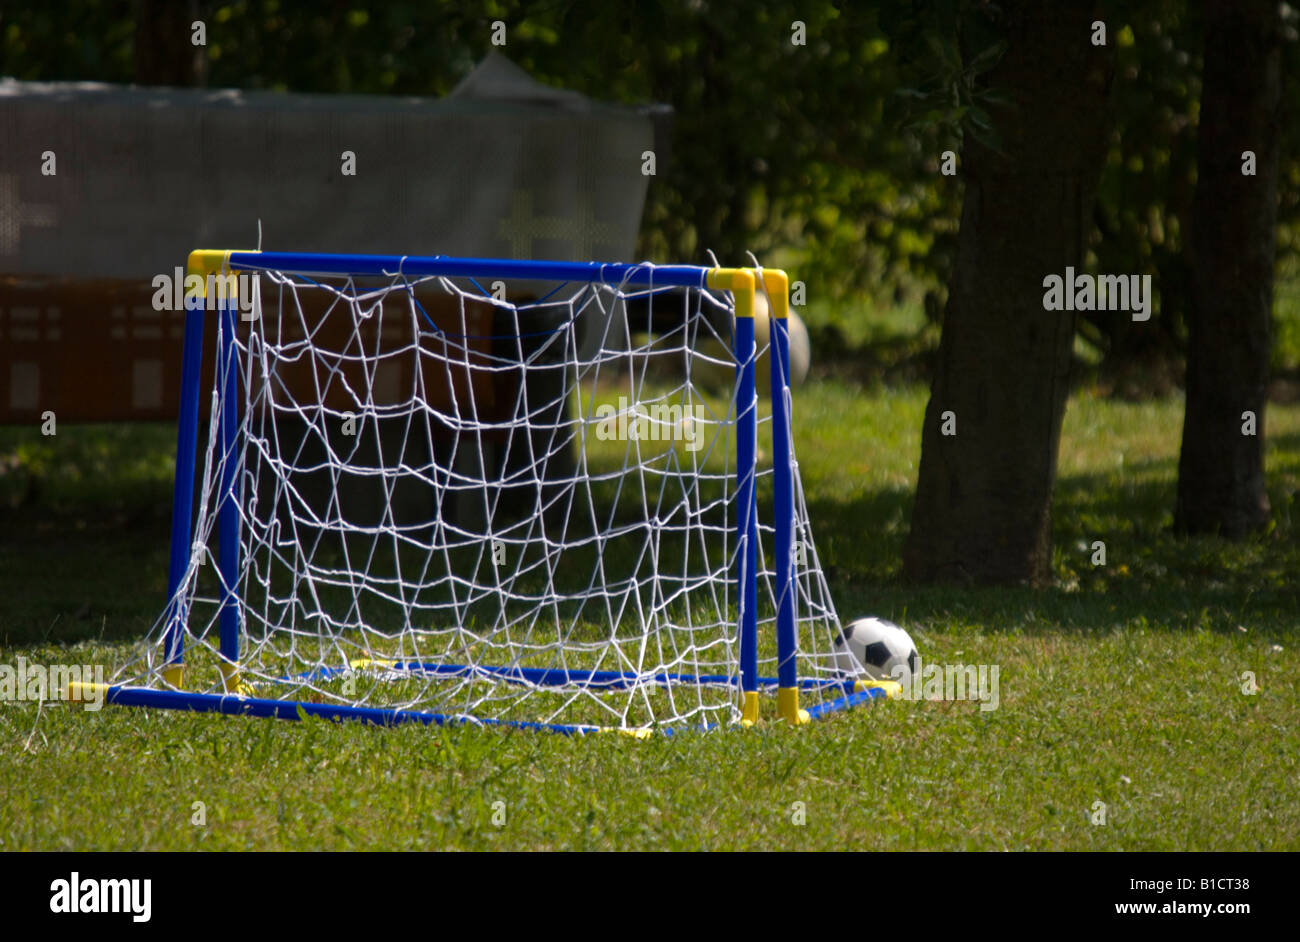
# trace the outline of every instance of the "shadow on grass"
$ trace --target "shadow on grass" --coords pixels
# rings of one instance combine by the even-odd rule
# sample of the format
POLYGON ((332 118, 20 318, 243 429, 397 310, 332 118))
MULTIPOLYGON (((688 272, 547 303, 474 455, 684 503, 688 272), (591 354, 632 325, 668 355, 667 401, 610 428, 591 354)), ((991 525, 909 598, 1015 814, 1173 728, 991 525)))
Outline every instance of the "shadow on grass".
POLYGON ((908 530, 914 494, 903 488, 880 488, 848 502, 813 499, 809 507, 818 549, 842 618, 872 613, 914 624, 964 623, 992 630, 1108 629, 1118 626, 1147 626, 1174 629, 1199 627, 1226 631, 1248 622, 1293 631, 1300 621, 1300 602, 1293 584, 1300 560, 1293 523, 1294 487, 1281 472, 1269 475, 1275 527, 1269 532, 1237 543, 1211 537, 1181 537, 1172 531, 1176 459, 1166 458, 1128 462, 1121 472, 1070 475, 1058 480, 1053 510, 1054 586, 1043 588, 906 585, 901 578, 901 557, 908 530))
MULTIPOLYGON (((1224 631, 1249 623, 1293 632, 1300 606, 1294 583, 1300 564, 1296 525, 1296 475, 1300 473, 1300 434, 1270 438, 1269 488, 1274 510, 1273 531, 1239 543, 1210 538, 1182 538, 1170 532, 1175 494, 1176 458, 1164 457, 1127 461, 1113 472, 1068 475, 1058 479, 1053 521, 1055 587, 1043 589, 904 585, 899 568, 913 501, 911 489, 883 486, 848 500, 811 497, 809 507, 819 553, 842 617, 873 613, 915 625, 961 624, 991 630, 1100 630, 1133 625, 1176 630, 1199 626, 1224 631), (1098 542, 1105 543, 1105 565, 1094 564, 1098 542)), ((59 450, 6 428, 0 434, 0 586, 0 646, 141 638, 161 611, 164 601, 169 535, 172 428, 161 426, 61 430, 59 450)))

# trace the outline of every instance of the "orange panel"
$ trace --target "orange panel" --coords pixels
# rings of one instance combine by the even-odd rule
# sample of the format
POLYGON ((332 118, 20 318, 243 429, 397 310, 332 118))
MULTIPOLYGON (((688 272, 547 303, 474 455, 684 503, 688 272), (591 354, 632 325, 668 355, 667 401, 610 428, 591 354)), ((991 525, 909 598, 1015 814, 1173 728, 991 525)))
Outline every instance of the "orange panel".
MULTIPOLYGON (((50 279, 0 277, 0 424, 34 423, 48 409, 64 422, 175 420, 178 410, 185 313, 153 310, 154 289, 137 281, 50 279)), ((272 341, 306 344, 310 332, 313 351, 296 362, 279 361, 276 380, 293 401, 310 402, 323 390, 327 406, 342 410, 356 402, 355 394, 369 383, 367 370, 374 372, 375 402, 403 401, 410 396, 418 359, 425 400, 438 411, 454 412, 453 397, 464 415, 469 415, 470 387, 480 420, 495 420, 498 406, 513 403, 514 374, 488 371, 494 308, 485 302, 466 302, 463 318, 458 300, 439 291, 419 296, 423 308, 447 337, 423 331, 419 357, 412 343, 411 313, 404 296, 393 296, 356 331, 349 306, 338 302, 331 307, 324 292, 299 291, 303 313, 287 298, 282 324, 265 324, 272 341)), ((216 314, 208 315, 201 389, 211 390, 216 328, 216 314)), ((211 399, 202 394, 199 405, 205 416, 211 399)), ((273 299, 264 293, 264 311, 274 310, 273 299)))

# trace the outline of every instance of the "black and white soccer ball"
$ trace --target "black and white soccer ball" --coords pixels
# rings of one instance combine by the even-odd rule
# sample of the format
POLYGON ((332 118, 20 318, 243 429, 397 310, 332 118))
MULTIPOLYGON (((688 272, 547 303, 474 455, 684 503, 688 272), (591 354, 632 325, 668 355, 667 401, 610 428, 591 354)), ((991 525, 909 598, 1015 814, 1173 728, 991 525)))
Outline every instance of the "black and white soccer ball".
POLYGON ((894 680, 906 684, 919 668, 919 658, 915 644, 903 628, 886 620, 875 617, 865 617, 854 620, 843 627, 834 644, 836 668, 846 675, 865 673, 875 680, 894 680))

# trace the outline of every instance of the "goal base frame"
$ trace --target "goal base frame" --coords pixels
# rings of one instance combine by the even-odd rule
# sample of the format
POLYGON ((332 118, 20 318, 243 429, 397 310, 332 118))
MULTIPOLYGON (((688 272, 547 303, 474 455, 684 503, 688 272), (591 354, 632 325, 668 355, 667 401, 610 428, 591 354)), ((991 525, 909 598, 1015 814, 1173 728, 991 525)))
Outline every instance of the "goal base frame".
MULTIPOLYGON (((409 709, 354 706, 297 700, 281 700, 246 696, 235 693, 214 694, 136 686, 71 682, 65 690, 69 701, 86 703, 95 700, 110 705, 300 721, 308 716, 337 722, 350 721, 376 726, 391 727, 413 723, 429 726, 468 726, 548 732, 571 736, 605 733, 616 733, 637 738, 694 731, 706 732, 722 725, 712 722, 688 727, 622 727, 475 717, 471 715, 439 713, 409 709)), ((832 684, 844 688, 842 695, 802 711, 801 724, 875 700, 894 699, 901 695, 901 687, 896 681, 873 681, 860 678, 832 684)), ((776 678, 761 678, 759 684, 769 690, 776 688, 776 678)), ((753 724, 742 719, 738 725, 748 726, 753 724)))

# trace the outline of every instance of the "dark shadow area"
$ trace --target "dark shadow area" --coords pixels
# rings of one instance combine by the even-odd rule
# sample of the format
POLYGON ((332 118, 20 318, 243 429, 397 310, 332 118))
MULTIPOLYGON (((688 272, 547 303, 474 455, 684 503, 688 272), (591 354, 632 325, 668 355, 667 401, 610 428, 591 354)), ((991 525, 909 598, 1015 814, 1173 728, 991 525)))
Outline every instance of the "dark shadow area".
MULTIPOLYGON (((1239 625, 1293 633, 1300 621, 1300 598, 1294 581, 1300 566, 1296 477, 1300 470, 1300 434, 1271 437, 1269 483, 1274 525, 1268 533, 1237 543, 1210 537, 1182 538, 1171 532, 1177 458, 1133 457, 1111 472, 1064 476, 1056 484, 1053 521, 1055 586, 1046 589, 903 585, 899 561, 910 521, 912 491, 901 487, 876 487, 848 502, 812 497, 809 507, 818 553, 842 618, 874 613, 918 626, 967 623, 995 631, 1108 630, 1116 626, 1147 625, 1175 630, 1199 627, 1230 632, 1239 625), (1105 563, 1098 562, 1098 543, 1104 543, 1105 563)), ((0 638, 2 646, 142 638, 164 605, 170 527, 174 425, 60 427, 57 448, 36 429, 0 429, 0 638)))
MULTIPOLYGON (((1044 588, 905 585, 900 581, 901 553, 907 535, 913 495, 907 488, 879 488, 848 503, 814 499, 809 506, 819 553, 842 618, 874 614, 922 625, 958 622, 981 625, 990 630, 1103 630, 1136 623, 1178 629, 1200 627, 1226 631, 1258 622, 1289 631, 1300 625, 1300 599, 1294 581, 1300 562, 1295 530, 1296 496, 1283 470, 1269 476, 1275 523, 1273 531, 1239 543, 1210 537, 1182 538, 1171 531, 1176 462, 1174 458, 1128 460, 1120 473, 1073 475, 1058 480, 1053 510, 1055 587, 1044 588), (1104 565, 1098 553, 1098 542, 1105 544, 1104 565)), ((1294 436, 1282 436, 1273 445, 1289 452, 1300 447, 1294 436)))

